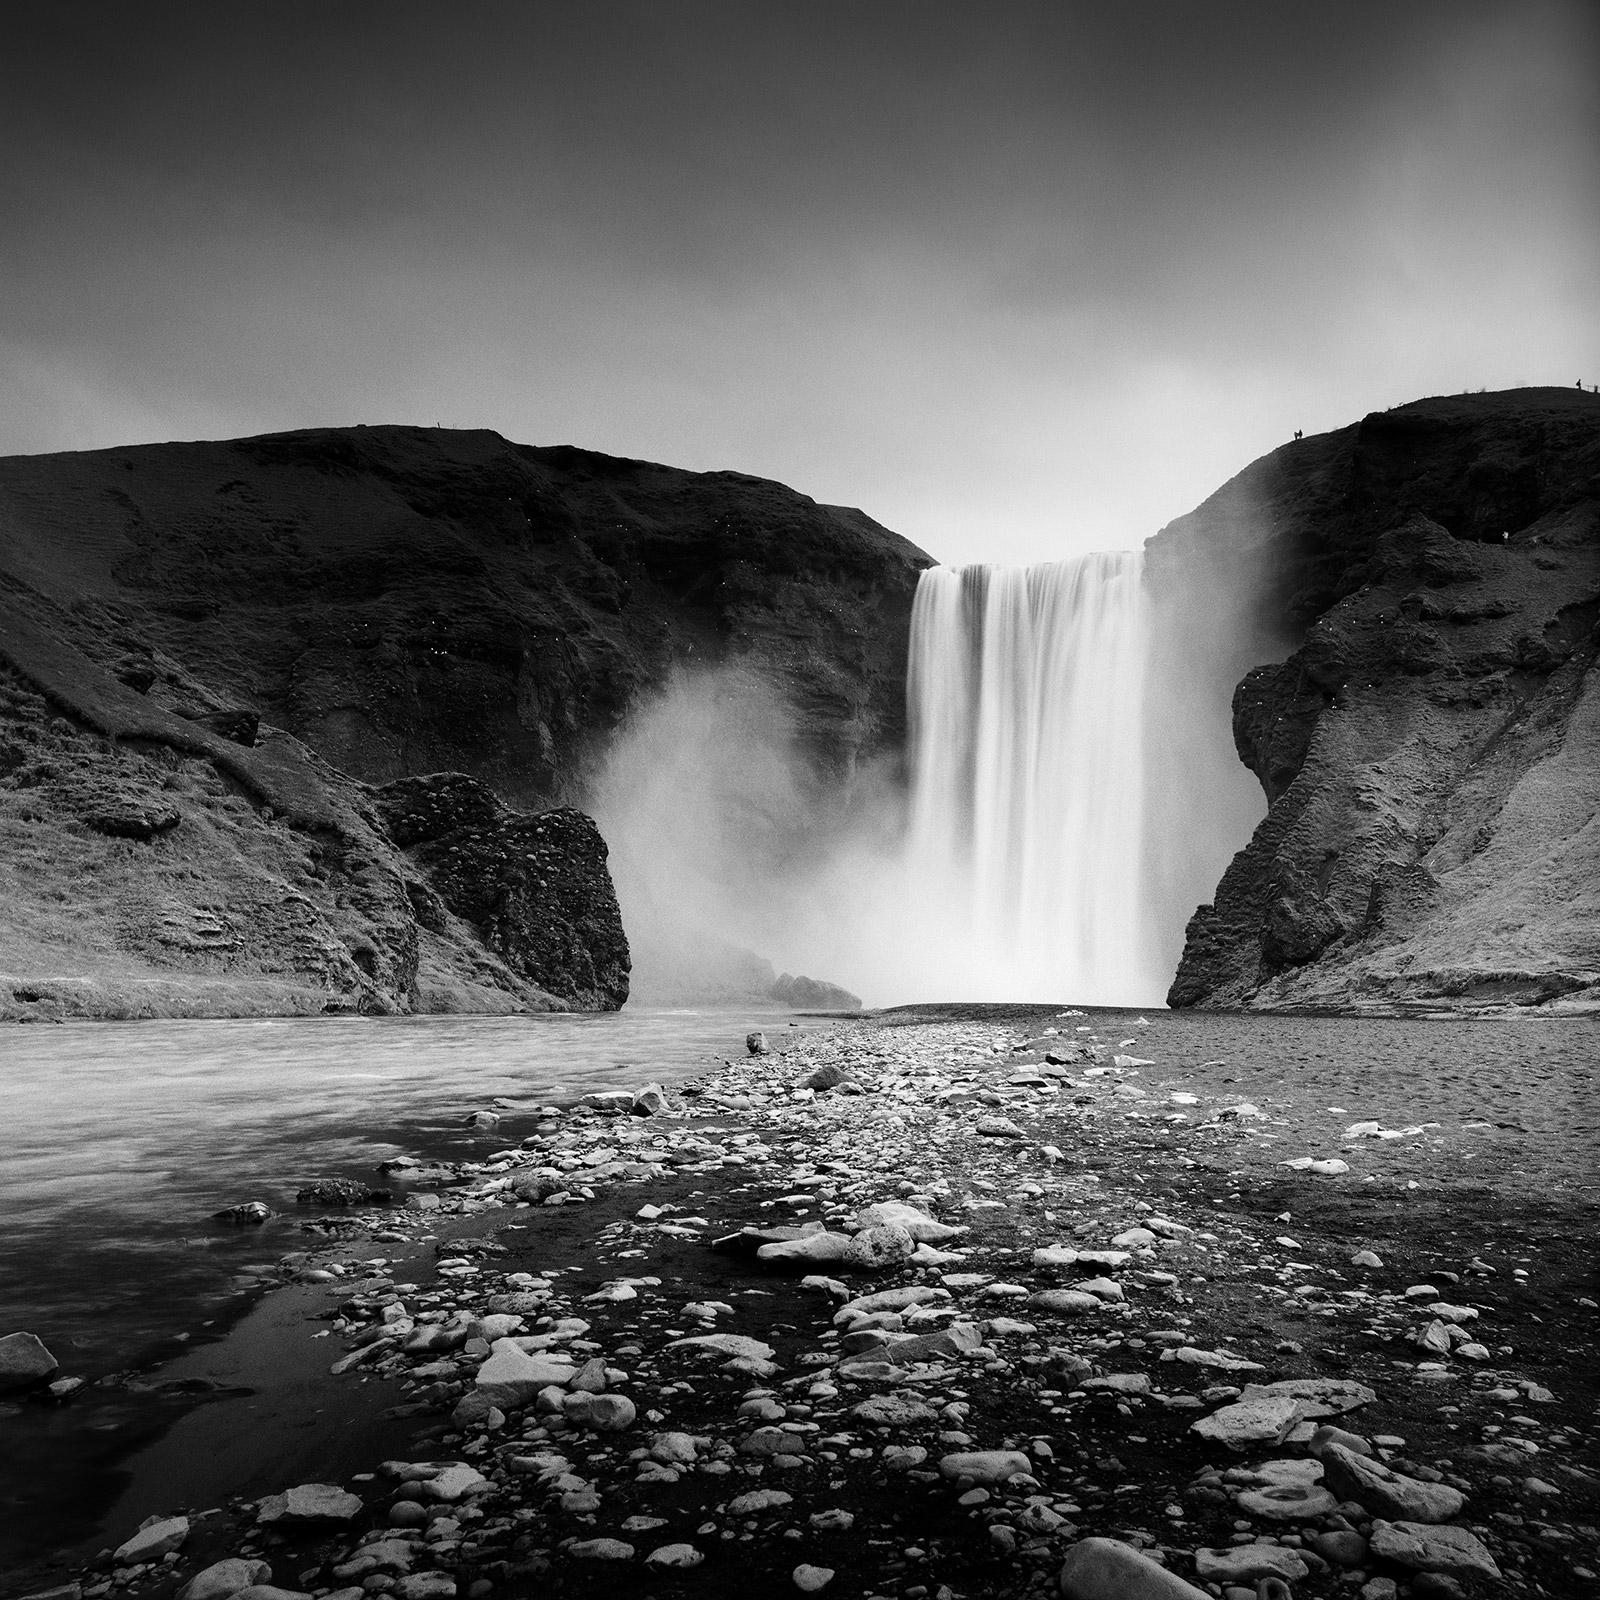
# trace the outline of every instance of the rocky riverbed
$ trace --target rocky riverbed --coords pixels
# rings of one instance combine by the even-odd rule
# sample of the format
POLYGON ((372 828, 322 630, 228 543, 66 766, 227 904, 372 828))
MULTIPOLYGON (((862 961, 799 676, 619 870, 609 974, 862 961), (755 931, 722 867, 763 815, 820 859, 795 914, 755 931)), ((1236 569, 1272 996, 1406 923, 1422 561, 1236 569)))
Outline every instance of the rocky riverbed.
POLYGON ((377 1174, 403 1204, 333 1206, 309 1196, 306 1245, 279 1268, 308 1315, 284 1323, 323 1388, 385 1448, 352 1470, 348 1437, 323 1455, 342 1469, 229 1494, 227 1405, 210 1406, 147 1522, 73 1570, 33 1565, 6 1592, 263 1600, 289 1596, 744 1595, 1185 1597, 1579 1595, 1600 1581, 1594 1373, 1596 1208, 1590 1149, 1519 1164, 1461 1116, 1386 1122, 1303 1093, 1262 1095, 1228 1062, 1180 1060, 1183 1019, 1010 1009, 973 1017, 908 1012, 805 1037, 693 1083, 553 1107, 499 1150, 495 1108, 464 1108, 490 1139, 484 1160, 377 1174))

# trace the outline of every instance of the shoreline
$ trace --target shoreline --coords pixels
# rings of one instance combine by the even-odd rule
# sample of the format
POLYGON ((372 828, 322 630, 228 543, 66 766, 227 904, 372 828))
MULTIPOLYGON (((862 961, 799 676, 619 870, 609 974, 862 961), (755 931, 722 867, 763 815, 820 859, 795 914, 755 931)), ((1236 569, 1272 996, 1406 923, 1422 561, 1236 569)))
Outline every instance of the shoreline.
MULTIPOLYGON (((1466 1185, 1463 1136, 1359 1139, 1349 1145, 1349 1173, 1324 1177, 1282 1168, 1303 1144, 1322 1156, 1329 1116, 1263 1100, 1260 1118, 1214 1116, 1238 1091, 1142 1045, 1175 1019, 1146 1022, 1132 1056, 1101 1025, 1137 1014, 1101 1008, 1048 1022, 1054 1009, 1002 1008, 1010 1020, 922 1020, 924 1007, 808 1035, 783 1052, 680 1085, 686 1115, 621 1116, 576 1108, 540 1125, 514 1159, 467 1182, 472 1211, 425 1213, 415 1248, 372 1238, 396 1230, 392 1210, 323 1249, 311 1271, 382 1255, 386 1265, 362 1278, 271 1293, 225 1337, 182 1362, 224 1363, 250 1343, 244 1325, 275 1324, 252 1360, 297 1344, 305 1383, 259 1401, 302 1413, 320 1397, 345 1396, 331 1421, 347 1439, 395 1404, 415 1412, 412 1459, 455 1459, 494 1479, 458 1515, 423 1516, 430 1536, 413 1540, 411 1522, 372 1544, 401 1542, 413 1571, 388 1573, 399 1595, 534 1593, 556 1573, 570 1593, 638 1593, 651 1551, 691 1544, 701 1561, 655 1578, 721 1595, 742 1589, 758 1567, 775 1593, 800 1565, 830 1566, 829 1593, 1018 1593, 1081 1536, 1138 1533, 1191 1579, 1195 1548, 1226 1547, 1238 1509, 1222 1476, 1206 1471, 1248 1464, 1207 1446, 1188 1427, 1227 1372, 1161 1357, 1221 1346, 1264 1367, 1262 1382, 1339 1370, 1378 1392, 1383 1437, 1405 1436, 1405 1447, 1380 1447, 1399 1463, 1430 1450, 1473 1490, 1467 1515, 1512 1581, 1519 1572, 1565 1594, 1560 1568, 1595 1556, 1591 1529, 1507 1544, 1527 1495, 1492 1482, 1505 1464, 1456 1462, 1461 1441, 1439 1420, 1442 1385, 1464 1419, 1453 1426, 1502 1428, 1508 1403, 1481 1397, 1520 1381, 1556 1397, 1516 1404, 1539 1412, 1535 1467, 1546 1478, 1592 1456, 1595 1381, 1574 1360, 1593 1335, 1593 1184, 1550 1185, 1520 1199, 1506 1161, 1485 1160, 1466 1185), (948 1262, 894 1263, 874 1274, 817 1266, 857 1295, 895 1286, 930 1291, 910 1329, 959 1324, 979 1329, 980 1344, 916 1366, 860 1378, 840 1376, 839 1297, 753 1260, 707 1249, 711 1235, 765 1222, 846 1221, 907 1191, 946 1224, 968 1230, 938 1248, 971 1253, 948 1262), (572 1317, 590 1324, 547 1347, 598 1360, 627 1378, 601 1381, 636 1409, 615 1434, 511 1405, 493 1418, 450 1421, 479 1358, 405 1356, 398 1346, 457 1309, 525 1296, 524 1321, 508 1337, 540 1339, 572 1317), (1462 1275, 1450 1294, 1513 1333, 1514 1355, 1441 1365, 1396 1336, 1424 1324, 1401 1291, 1440 1269, 1462 1275), (1030 1252, 1047 1245, 1099 1248, 1145 1216, 1174 1224, 1109 1274, 1094 1309, 1042 1308, 1032 1296, 1085 1281, 1085 1272, 1038 1266, 1030 1252), (633 1159, 578 1204, 500 1206, 493 1190, 543 1162, 614 1147, 633 1159), (965 1504, 936 1473, 963 1433, 973 1449, 1022 1447, 1030 1482, 965 1504), (775 1370, 726 1371, 669 1342, 699 1331, 761 1341, 775 1370), (1091 1030, 1100 1053, 1050 1064, 1047 1049, 1017 1053, 1018 1023, 1091 1030), (826 1426, 842 1442, 819 1451, 752 1456, 744 1446, 779 1409, 784 1431, 809 1443, 826 1426), (897 1569, 867 1529, 929 1529, 930 1558, 897 1569), (645 1474, 629 1454, 688 1433, 691 1459, 645 1474), (789 1498, 749 1517, 716 1508, 777 1480, 789 1498), (506 1463, 564 1454, 585 1489, 540 1482, 540 1469, 506 1463), (836 1066, 863 1089, 789 1092, 814 1070, 836 1066), (344 1305, 340 1336, 307 1340, 305 1318, 344 1305), (634 1555, 575 1554, 561 1539, 633 1542, 634 1555), (427 1262, 429 1234, 488 1246, 427 1262), (1083 1381, 1144 1373, 1148 1387, 1085 1387, 1083 1381), (899 1422, 866 1420, 858 1408, 874 1395, 899 1422), (1365 1245, 1384 1269, 1352 1269, 1349 1257, 1365 1245), (620 1277, 661 1279, 609 1300, 620 1277), (1186 1321, 1193 1345, 1152 1340, 1186 1321), (1535 1262, 1525 1287, 1506 1252, 1535 1262), (662 1515, 659 1527, 624 1529, 629 1519, 662 1515)), ((361 1574, 340 1573, 358 1534, 394 1516, 393 1482, 330 1476, 363 1502, 351 1523, 312 1524, 270 1548, 239 1507, 196 1521, 178 1559, 103 1589, 112 1567, 82 1592, 164 1596, 205 1562, 252 1548, 271 1551, 274 1580, 298 1593, 360 1589, 361 1574)), ((192 1411, 151 1449, 175 1459, 197 1440, 227 1441, 228 1400, 192 1411)), ((157 1460, 136 1463, 123 1521, 184 1503, 157 1460)), ((1580 1478, 1536 1491, 1540 1525, 1562 1534, 1580 1478)), ((1308 1566, 1318 1521, 1259 1524, 1308 1566)), ((240 1493, 267 1493, 270 1461, 232 1473, 240 1493)), ((1296 1593, 1335 1592, 1337 1569, 1302 1577, 1296 1593)))

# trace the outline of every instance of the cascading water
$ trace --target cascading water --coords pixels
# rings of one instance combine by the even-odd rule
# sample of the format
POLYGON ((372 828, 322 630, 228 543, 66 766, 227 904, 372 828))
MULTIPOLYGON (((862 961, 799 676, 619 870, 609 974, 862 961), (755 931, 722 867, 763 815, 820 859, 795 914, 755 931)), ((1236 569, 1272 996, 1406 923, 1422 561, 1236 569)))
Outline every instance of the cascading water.
POLYGON ((925 570, 915 597, 908 674, 912 783, 908 855, 918 916, 940 919, 944 940, 958 951, 964 997, 1066 1000, 1106 1004, 1145 1004, 1157 999, 1166 983, 1152 965, 1143 924, 1144 702, 1148 628, 1141 553, 1121 551, 1020 568, 979 565, 925 570))

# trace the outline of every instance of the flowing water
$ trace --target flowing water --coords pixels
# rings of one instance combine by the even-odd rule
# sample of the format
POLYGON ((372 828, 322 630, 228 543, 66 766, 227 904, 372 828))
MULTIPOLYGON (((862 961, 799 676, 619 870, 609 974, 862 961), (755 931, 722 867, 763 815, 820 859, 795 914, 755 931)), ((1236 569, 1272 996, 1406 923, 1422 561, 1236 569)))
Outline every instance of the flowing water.
POLYGON ((920 914, 936 919, 961 955, 962 979, 951 987, 965 998, 1016 999, 1041 993, 1068 993, 1081 1004, 1137 1004, 1158 1002, 1167 978, 1152 963, 1141 910, 1144 810, 1144 690, 1148 630, 1141 553, 1120 551, 1025 567, 931 568, 922 574, 914 605, 908 678, 913 784, 908 857, 920 914))
POLYGON ((68 1371, 84 1373, 122 1365, 157 1340, 176 1335, 242 1285, 241 1271, 308 1243, 295 1226, 295 1189, 316 1178, 345 1175, 381 1185, 376 1163, 399 1152, 475 1158, 517 1142, 541 1103, 593 1090, 681 1080, 742 1049, 749 1028, 786 1029, 790 1014, 719 1011, 632 1011, 617 1014, 142 1022, 7 1028, 0 1038, 0 1333, 26 1328, 42 1336, 68 1371), (288 1214, 262 1228, 231 1228, 210 1220, 213 1211, 253 1198, 288 1214), (509 1102, 502 1127, 486 1135, 463 1127, 466 1116, 498 1099, 509 1102))

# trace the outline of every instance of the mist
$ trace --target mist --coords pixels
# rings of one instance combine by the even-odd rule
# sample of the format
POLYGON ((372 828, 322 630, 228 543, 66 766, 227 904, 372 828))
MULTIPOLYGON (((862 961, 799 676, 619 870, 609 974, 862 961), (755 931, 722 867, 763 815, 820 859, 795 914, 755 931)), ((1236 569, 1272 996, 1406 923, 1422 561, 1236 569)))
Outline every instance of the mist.
MULTIPOLYGON (((1230 696, 1243 671, 1291 647, 1257 623, 1256 586, 1237 565, 1216 584, 1187 582, 1121 608, 1137 625, 1120 639, 1106 632, 1106 592, 1066 605, 1084 569, 1140 584, 1138 556, 973 571, 976 596, 1034 593, 1039 617, 1024 643, 946 636, 942 664, 959 681, 986 652, 997 689, 958 688, 941 720, 922 715, 923 744, 907 753, 858 764, 844 780, 814 764, 782 685, 747 663, 679 670, 662 692, 638 704, 611 746, 588 802, 603 832, 634 961, 633 996, 639 1004, 715 1004, 765 998, 780 971, 841 985, 873 1007, 943 998, 1161 1006, 1182 950, 1185 926, 1266 811, 1262 792, 1233 749, 1230 696), (1023 774, 1013 785, 995 781, 1008 762, 1023 774)), ((948 610, 960 572, 934 568, 918 601, 921 618, 941 591, 948 610)))

